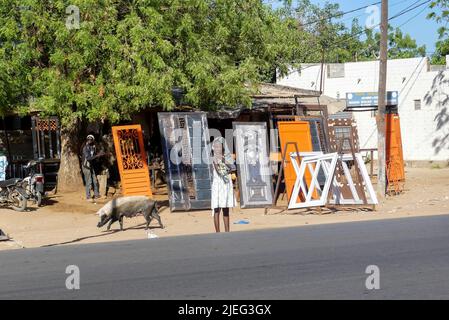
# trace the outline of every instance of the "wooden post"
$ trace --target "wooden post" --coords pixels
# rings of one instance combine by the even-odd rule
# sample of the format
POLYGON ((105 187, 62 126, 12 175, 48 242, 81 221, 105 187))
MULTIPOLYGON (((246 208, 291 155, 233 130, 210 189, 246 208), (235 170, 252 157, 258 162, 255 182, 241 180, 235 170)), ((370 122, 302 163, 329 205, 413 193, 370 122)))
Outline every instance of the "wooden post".
POLYGON ((4 134, 6 142, 7 150, 8 154, 9 162, 12 163, 12 158, 10 146, 10 143, 8 135, 6 128, 6 124, 4 116, 2 119, 3 123, 4 130, 4 134))
MULTIPOLYGON (((284 163, 288 155, 287 153, 287 149, 289 145, 294 145, 295 149, 298 159, 300 158, 300 155, 298 146, 296 142, 286 142, 285 147, 284 149, 286 153, 284 154, 281 149, 281 153, 282 159, 277 181, 273 200, 273 206, 277 206, 277 202, 279 195, 280 183, 281 185, 282 180, 282 176, 284 173, 284 163)), ((286 193, 286 185, 285 188, 284 193, 286 193)), ((285 182, 285 177, 284 180, 285 182)))
POLYGON ((61 159, 61 147, 60 142, 61 136, 60 138, 60 133, 61 127, 60 129, 59 119, 57 118, 55 118, 56 123, 57 127, 56 132, 56 140, 57 158, 60 159, 61 159))
POLYGON ((379 83, 378 98, 378 111, 376 119, 378 134, 378 177, 377 192, 380 200, 384 199, 386 194, 386 142, 385 138, 386 130, 385 124, 386 102, 387 63, 388 41, 388 0, 382 0, 381 17, 381 28, 380 51, 379 83))
POLYGON ((324 68, 325 52, 323 47, 322 52, 321 69, 320 74, 321 72, 320 79, 320 95, 324 94, 323 93, 324 87, 324 68))
POLYGON ((49 150, 49 156, 50 158, 54 158, 53 149, 52 137, 51 122, 49 117, 47 120, 48 128, 48 132, 49 150))

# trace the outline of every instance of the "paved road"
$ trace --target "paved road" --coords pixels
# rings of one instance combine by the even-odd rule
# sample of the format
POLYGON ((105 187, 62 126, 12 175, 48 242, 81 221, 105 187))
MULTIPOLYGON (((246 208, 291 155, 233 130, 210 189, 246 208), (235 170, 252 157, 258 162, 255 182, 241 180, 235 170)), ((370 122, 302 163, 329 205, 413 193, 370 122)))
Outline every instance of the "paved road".
POLYGON ((433 217, 326 225, 272 230, 158 239, 113 243, 18 250, 0 253, 0 298, 53 299, 128 299, 357 299, 412 299, 449 298, 449 216, 433 217), (76 291, 68 291, 65 286, 66 275, 65 270, 67 265, 76 265, 80 268, 81 288, 76 291), (377 265, 380 269, 380 290, 368 291, 365 286, 366 275, 365 270, 368 265, 377 265))

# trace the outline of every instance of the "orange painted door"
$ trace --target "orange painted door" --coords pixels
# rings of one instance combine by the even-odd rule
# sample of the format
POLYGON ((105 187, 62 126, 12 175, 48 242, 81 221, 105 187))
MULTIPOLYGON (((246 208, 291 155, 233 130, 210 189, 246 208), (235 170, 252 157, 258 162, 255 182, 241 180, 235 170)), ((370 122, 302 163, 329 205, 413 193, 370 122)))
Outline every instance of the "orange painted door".
POLYGON ((151 188, 149 172, 144 146, 142 130, 140 125, 129 125, 125 126, 116 126, 112 128, 113 135, 118 167, 120 175, 122 188, 122 193, 127 196, 134 195, 144 195, 152 197, 152 193, 151 188))
MULTIPOLYGON (((285 147, 288 142, 293 142, 297 144, 299 152, 313 152, 312 140, 310 130, 310 126, 308 121, 287 121, 285 122, 278 122, 278 127, 282 153, 287 154, 285 163, 284 164, 284 175, 286 191, 289 201, 293 190, 296 179, 296 173, 295 171, 289 155, 292 152, 296 152, 294 145, 289 144, 286 150, 285 147)), ((311 178, 311 174, 306 174, 306 182, 310 185, 311 178)))
POLYGON ((395 114, 386 114, 386 161, 388 176, 388 181, 401 181, 405 180, 405 175, 403 154, 401 132, 400 123, 400 119, 399 115, 395 114))

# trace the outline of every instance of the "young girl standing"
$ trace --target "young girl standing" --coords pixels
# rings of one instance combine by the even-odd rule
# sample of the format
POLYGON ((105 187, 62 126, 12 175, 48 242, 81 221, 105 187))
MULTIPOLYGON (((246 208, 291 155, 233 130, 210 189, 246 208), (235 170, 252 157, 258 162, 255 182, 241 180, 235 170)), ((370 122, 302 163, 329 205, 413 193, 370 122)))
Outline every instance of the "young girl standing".
POLYGON ((212 212, 214 219, 214 223, 216 232, 220 232, 220 211, 222 211, 224 224, 226 233, 230 231, 229 213, 229 209, 236 206, 231 175, 231 171, 235 171, 235 165, 233 164, 233 160, 227 146, 224 138, 220 137, 215 139, 212 144, 213 159, 213 169, 212 192, 211 202, 212 212))

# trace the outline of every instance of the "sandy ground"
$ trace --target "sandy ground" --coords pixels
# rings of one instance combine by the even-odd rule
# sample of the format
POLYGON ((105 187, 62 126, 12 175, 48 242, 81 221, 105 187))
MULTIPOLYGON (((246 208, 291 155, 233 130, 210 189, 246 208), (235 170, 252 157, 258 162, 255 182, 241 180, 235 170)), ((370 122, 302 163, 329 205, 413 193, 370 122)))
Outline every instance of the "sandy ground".
MULTIPOLYGON (((148 231, 145 230, 143 216, 124 220, 125 231, 120 232, 118 223, 114 224, 110 232, 105 231, 105 227, 98 229, 96 225, 98 221, 98 217, 95 213, 107 200, 92 203, 85 201, 81 193, 52 196, 45 207, 37 208, 31 205, 29 211, 21 213, 8 209, 0 209, 0 228, 11 237, 12 241, 0 242, 0 250, 72 244, 78 244, 137 239, 148 239, 148 231)), ((352 208, 348 208, 337 211, 323 210, 321 214, 315 210, 303 210, 283 211, 271 208, 265 216, 263 209, 248 209, 242 210, 236 207, 231 213, 231 231, 239 231, 270 228, 280 228, 285 227, 373 220, 444 214, 449 214, 449 168, 440 169, 420 168, 406 168, 407 181, 404 193, 396 196, 389 197, 373 211, 359 210, 352 208), (242 219, 248 220, 250 224, 233 224, 242 219)), ((166 229, 159 229, 156 221, 153 221, 150 232, 160 237, 207 233, 214 232, 211 211, 181 212, 170 213, 169 209, 162 209, 161 216, 166 229)), ((164 196, 155 196, 161 200, 164 196)))

